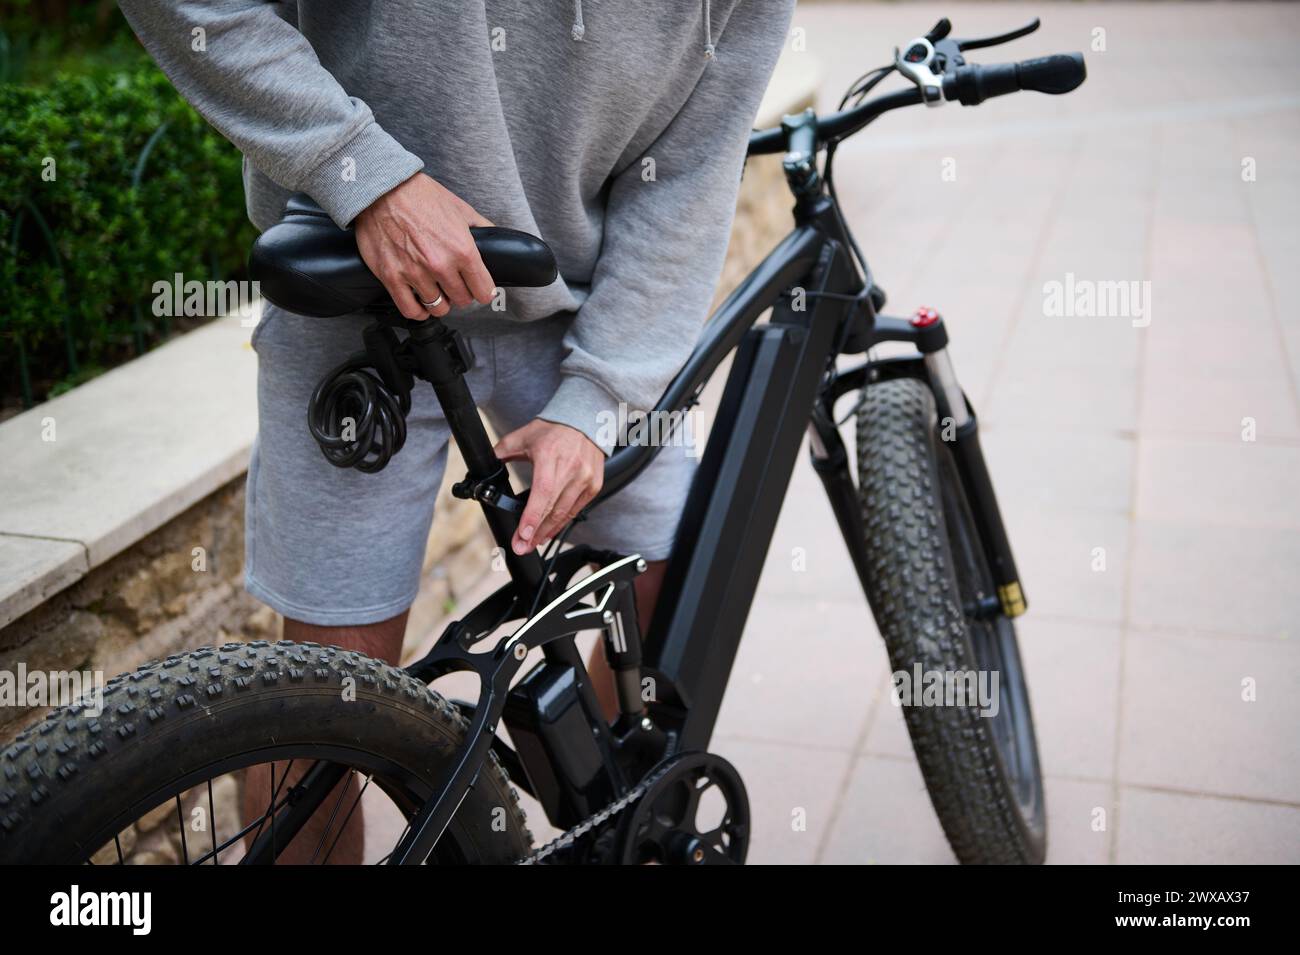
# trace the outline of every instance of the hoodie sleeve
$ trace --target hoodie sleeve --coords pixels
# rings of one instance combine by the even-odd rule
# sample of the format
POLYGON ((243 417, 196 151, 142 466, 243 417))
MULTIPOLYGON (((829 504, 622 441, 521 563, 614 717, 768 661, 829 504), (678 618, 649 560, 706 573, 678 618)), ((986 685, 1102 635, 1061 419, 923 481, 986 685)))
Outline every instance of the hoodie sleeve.
POLYGON ((734 215, 749 132, 786 37, 794 0, 747 0, 738 4, 716 42, 716 58, 709 62, 686 104, 650 147, 612 181, 605 218, 603 243, 588 295, 566 333, 561 385, 538 417, 575 428, 610 453, 607 423, 622 401, 630 411, 649 411, 686 361, 698 339, 721 272, 734 215), (643 179, 646 158, 654 161, 654 181, 643 179))
POLYGON ((330 72, 323 68, 308 41, 292 24, 292 4, 257 0, 120 0, 119 6, 139 38, 178 90, 212 126, 239 148, 254 166, 284 188, 309 193, 341 227, 346 225, 377 198, 422 169, 424 163, 380 127, 367 104, 347 94, 330 72))

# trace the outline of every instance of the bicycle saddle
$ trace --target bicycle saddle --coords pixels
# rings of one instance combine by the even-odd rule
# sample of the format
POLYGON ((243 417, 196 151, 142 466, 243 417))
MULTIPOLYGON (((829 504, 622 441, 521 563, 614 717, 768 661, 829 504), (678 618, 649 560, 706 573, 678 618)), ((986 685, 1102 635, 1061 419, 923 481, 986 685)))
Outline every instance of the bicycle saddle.
MULTIPOLYGON (((254 243, 249 260, 250 274, 268 300, 289 311, 307 316, 328 317, 359 311, 389 300, 387 291, 361 258, 352 229, 340 229, 310 197, 299 193, 288 199, 282 219, 263 233, 254 243)), ((558 274, 554 254, 543 240, 524 232, 495 226, 475 227, 470 230, 488 272, 498 287, 541 287, 551 284, 558 274)))

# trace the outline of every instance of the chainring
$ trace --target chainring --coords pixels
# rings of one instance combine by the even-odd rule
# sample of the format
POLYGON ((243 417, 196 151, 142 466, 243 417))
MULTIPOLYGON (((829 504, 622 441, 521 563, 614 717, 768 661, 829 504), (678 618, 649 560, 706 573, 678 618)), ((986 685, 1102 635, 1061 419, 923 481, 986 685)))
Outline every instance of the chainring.
POLYGON ((703 751, 678 755, 618 820, 614 858, 622 864, 690 864, 744 864, 749 842, 750 820, 748 796, 738 771, 724 758, 703 751))

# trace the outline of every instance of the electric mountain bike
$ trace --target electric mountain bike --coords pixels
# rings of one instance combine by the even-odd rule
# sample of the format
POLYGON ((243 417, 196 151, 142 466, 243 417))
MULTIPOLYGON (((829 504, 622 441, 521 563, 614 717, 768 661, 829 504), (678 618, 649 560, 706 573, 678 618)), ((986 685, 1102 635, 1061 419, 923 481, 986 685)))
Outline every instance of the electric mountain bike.
MULTIPOLYGON (((981 67, 962 54, 1030 34, 1038 22, 1001 36, 959 41, 945 19, 850 88, 838 112, 820 118, 810 109, 750 137, 750 155, 782 152, 796 227, 717 308, 692 355, 658 402, 657 414, 688 410, 728 354, 734 356, 648 633, 639 632, 633 581, 646 565, 640 556, 576 546, 516 557, 509 546, 525 499, 492 449, 463 376, 474 360, 465 340, 438 320, 405 321, 359 257, 352 233, 339 229, 304 196, 254 246, 250 268, 268 299, 295 313, 321 316, 370 315, 360 350, 319 385, 308 424, 328 459, 341 467, 377 470, 402 448, 411 390, 419 379, 432 384, 468 469, 454 494, 478 502, 507 565, 509 582, 448 627, 425 657, 403 670, 339 648, 284 642, 235 643, 171 656, 109 682, 101 714, 73 704, 22 734, 0 759, 0 859, 11 862, 121 862, 169 817, 182 836, 172 861, 271 863, 318 813, 342 827, 366 793, 396 807, 393 845, 377 859, 389 863, 741 863, 749 847, 751 822, 745 786, 734 767, 707 747, 803 435, 896 671, 1000 674, 1000 704, 990 717, 972 705, 905 707, 906 721, 933 805, 960 861, 1041 863, 1046 843, 1044 796, 1029 699, 1012 622, 1027 606, 978 439, 977 417, 955 377, 944 319, 933 309, 893 318, 841 213, 832 177, 835 147, 889 110, 954 100, 968 106, 1017 90, 1068 93, 1086 78, 1080 53, 981 67), (617 683, 620 713, 613 722, 603 717, 574 637, 598 630, 617 683), (250 766, 270 763, 270 785, 257 818, 215 808, 250 766), (562 836, 535 850, 515 790, 530 793, 562 836), (428 685, 455 670, 475 675, 481 692, 473 702, 451 703, 428 685), (835 413, 845 399, 856 418, 856 476, 835 413), (873 345, 908 342, 907 355, 875 360, 873 345), (897 72, 907 87, 868 98, 875 85, 897 72)), ((557 277, 554 257, 540 238, 492 227, 474 232, 486 265, 501 286, 545 286, 557 277)), ((643 471, 658 448, 626 441, 608 460, 598 506, 643 471)), ((322 834, 312 860, 327 862, 334 847, 322 834)))

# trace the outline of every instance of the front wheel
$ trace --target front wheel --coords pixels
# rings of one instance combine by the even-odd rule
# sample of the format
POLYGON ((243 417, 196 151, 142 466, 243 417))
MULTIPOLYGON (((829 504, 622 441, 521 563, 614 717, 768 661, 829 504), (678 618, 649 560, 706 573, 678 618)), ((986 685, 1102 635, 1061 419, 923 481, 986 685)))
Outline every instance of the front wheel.
POLYGON ((889 653, 896 689, 907 691, 903 706, 909 734, 933 804, 951 846, 961 863, 1042 863, 1046 847, 1045 801, 1029 699, 1012 620, 986 610, 996 590, 951 453, 938 436, 932 392, 920 381, 902 378, 868 386, 856 420, 859 490, 871 574, 867 597, 889 653), (973 685, 978 699, 968 698, 973 685))

